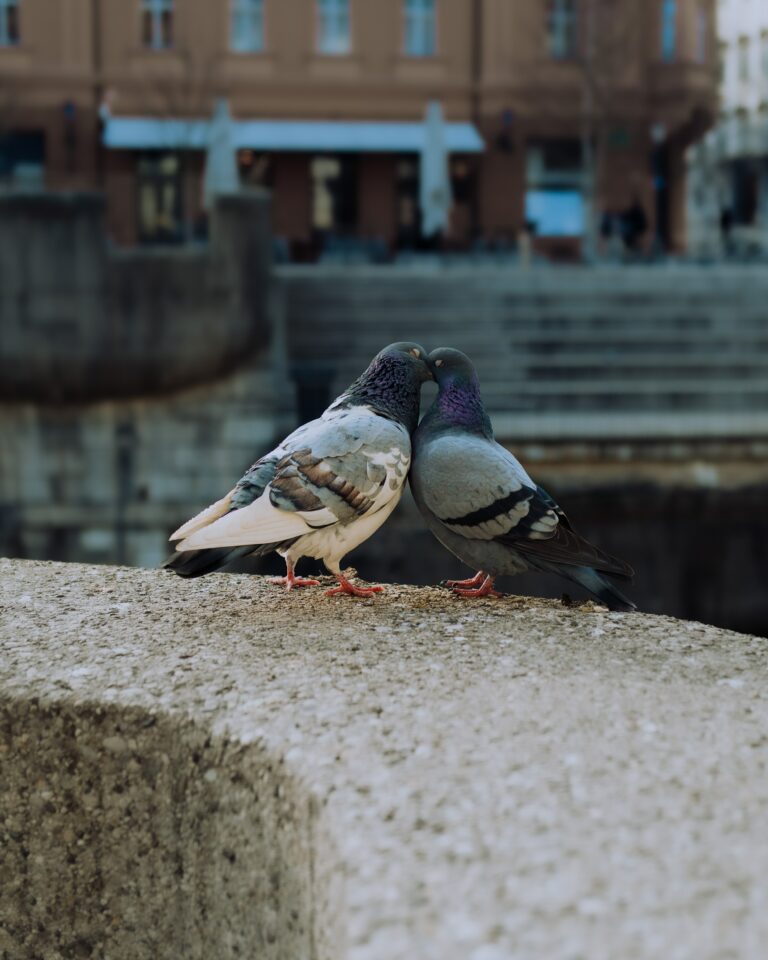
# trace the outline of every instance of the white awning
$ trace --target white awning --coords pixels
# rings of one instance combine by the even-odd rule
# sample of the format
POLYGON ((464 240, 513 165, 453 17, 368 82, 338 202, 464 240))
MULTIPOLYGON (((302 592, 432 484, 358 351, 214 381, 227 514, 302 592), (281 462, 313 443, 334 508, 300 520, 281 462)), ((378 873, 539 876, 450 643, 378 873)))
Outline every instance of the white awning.
MULTIPOLYGON (((341 152, 421 152, 424 142, 425 131, 423 122, 251 120, 232 121, 234 146, 258 151, 341 152)), ((112 116, 106 119, 103 136, 104 145, 109 148, 130 150, 145 149, 181 150, 186 149, 205 150, 209 141, 209 121, 112 116)), ((484 142, 472 123, 445 123, 445 141, 447 150, 454 153, 476 153, 485 150, 484 142)))

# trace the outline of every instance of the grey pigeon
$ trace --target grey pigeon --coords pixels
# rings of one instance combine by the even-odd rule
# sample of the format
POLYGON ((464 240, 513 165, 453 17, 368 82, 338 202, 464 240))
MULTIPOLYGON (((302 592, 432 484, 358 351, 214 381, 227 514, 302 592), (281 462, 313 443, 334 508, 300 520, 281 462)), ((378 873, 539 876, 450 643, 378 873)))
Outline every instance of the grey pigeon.
POLYGON ((483 404, 478 379, 471 361, 458 350, 443 348, 433 351, 428 359, 438 385, 438 395, 414 434, 414 458, 410 476, 413 495, 431 531, 446 548, 479 573, 466 581, 447 581, 463 597, 499 596, 493 588, 495 577, 533 570, 556 573, 585 587, 612 610, 632 610, 636 608, 606 577, 629 581, 633 575, 631 566, 605 553, 578 535, 554 499, 535 483, 515 457, 495 441, 491 424, 483 404))
POLYGON ((275 580, 288 588, 317 585, 320 581, 296 578, 295 565, 303 555, 322 560, 340 584, 327 592, 369 596, 384 588, 355 586, 341 573, 340 560, 374 533, 385 522, 401 498, 411 459, 411 435, 417 425, 421 385, 432 377, 423 347, 408 342, 389 345, 377 355, 366 370, 319 418, 296 429, 282 443, 251 466, 230 492, 179 528, 171 537, 177 552, 164 564, 182 577, 195 577, 216 570, 233 560, 247 555, 260 556, 275 550, 286 560, 286 576, 275 580))

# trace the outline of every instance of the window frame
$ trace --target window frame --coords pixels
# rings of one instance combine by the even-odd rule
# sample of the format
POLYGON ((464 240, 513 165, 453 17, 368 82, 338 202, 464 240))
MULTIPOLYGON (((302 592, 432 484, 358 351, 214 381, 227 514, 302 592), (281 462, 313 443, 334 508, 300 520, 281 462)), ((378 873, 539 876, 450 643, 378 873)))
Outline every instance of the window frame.
POLYGON ((768 85, 768 29, 761 30, 760 39, 760 51, 761 73, 761 80, 764 85, 768 85))
POLYGON ((0 0, 0 48, 5 47, 15 47, 19 45, 20 41, 20 4, 19 0, 0 0), (13 23, 13 30, 9 29, 10 23, 13 23))
POLYGON ((697 63, 704 64, 708 63, 711 40, 710 33, 710 21, 709 12, 706 6, 703 2, 699 2, 696 9, 696 17, 695 58, 697 63))
POLYGON ((662 61, 666 63, 675 62, 678 58, 679 24, 679 7, 678 0, 661 0, 660 56, 662 61))
POLYGON ((184 243, 185 219, 184 166, 181 151, 156 149, 139 151, 136 162, 136 226, 138 243, 143 246, 178 245, 184 243), (157 228, 151 231, 147 230, 143 217, 142 204, 144 191, 148 189, 152 191, 159 212, 169 186, 172 191, 172 201, 170 213, 173 219, 173 228, 163 232, 162 228, 157 228), (162 169, 163 161, 172 158, 175 162, 175 170, 167 171, 162 169))
POLYGON ((738 83, 743 86, 749 84, 751 76, 751 38, 747 35, 740 35, 737 41, 736 48, 736 67, 738 83))
POLYGON ((266 5, 265 0, 230 0, 229 39, 229 48, 230 52, 243 55, 263 53, 266 48, 265 9, 266 5), (247 18, 252 15, 249 37, 257 36, 258 44, 254 46, 238 46, 235 41, 236 35, 236 24, 239 18, 247 18), (256 24, 256 30, 252 29, 256 24))
POLYGON ((438 55, 438 0, 403 0, 403 56, 415 59, 429 59, 438 55), (425 44, 421 50, 409 46, 409 39, 413 36, 411 29, 414 25, 418 25, 422 40, 430 39, 431 45, 425 44), (416 9, 409 9, 412 5, 416 9))
POLYGON ((144 49, 160 52, 169 50, 174 47, 175 30, 175 0, 141 0, 141 23, 142 45, 144 49), (149 17, 150 29, 150 39, 148 43, 145 34, 145 24, 149 17), (167 43, 165 40, 166 24, 164 20, 167 16, 167 43))
POLYGON ((580 45, 580 12, 578 0, 549 0, 546 10, 546 44, 549 58, 554 61, 571 61, 578 58, 580 45))
POLYGON ((332 57, 341 57, 350 55, 353 47, 352 36, 352 21, 351 0, 315 0, 316 20, 316 37, 315 50, 318 55, 332 57), (324 42, 329 35, 324 28, 327 23, 334 23, 338 36, 338 26, 346 20, 346 46, 342 49, 333 49, 331 45, 325 46, 324 42), (331 12, 327 11, 325 7, 329 7, 331 12))

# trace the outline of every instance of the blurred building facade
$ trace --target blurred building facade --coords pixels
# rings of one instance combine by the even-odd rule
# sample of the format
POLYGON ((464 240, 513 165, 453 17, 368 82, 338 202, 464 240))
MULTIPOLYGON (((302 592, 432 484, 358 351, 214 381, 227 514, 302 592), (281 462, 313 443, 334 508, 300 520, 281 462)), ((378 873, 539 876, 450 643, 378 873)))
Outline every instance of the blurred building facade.
POLYGON ((725 253, 740 256, 758 255, 768 250, 768 5, 758 0, 720 0, 718 15, 720 70, 720 113, 718 125, 689 150, 689 217, 692 249, 703 254, 725 253))
POLYGON ((673 249, 684 245, 685 149, 708 128, 715 106, 715 0, 387 0, 213 0, 205 4, 184 0, 60 0, 0 0, 0 175, 11 184, 43 182, 49 188, 96 187, 106 190, 110 233, 120 244, 176 242, 194 237, 202 222, 203 148, 195 122, 209 118, 215 98, 227 96, 237 125, 242 180, 270 187, 274 196, 274 230, 294 259, 311 259, 328 237, 370 238, 386 251, 419 244, 418 165, 412 134, 429 100, 441 100, 451 129, 454 206, 449 243, 508 244, 528 220, 552 254, 572 252, 574 239, 596 231, 597 222, 636 203, 645 211, 651 234, 673 249), (361 130, 359 122, 390 125, 361 130))

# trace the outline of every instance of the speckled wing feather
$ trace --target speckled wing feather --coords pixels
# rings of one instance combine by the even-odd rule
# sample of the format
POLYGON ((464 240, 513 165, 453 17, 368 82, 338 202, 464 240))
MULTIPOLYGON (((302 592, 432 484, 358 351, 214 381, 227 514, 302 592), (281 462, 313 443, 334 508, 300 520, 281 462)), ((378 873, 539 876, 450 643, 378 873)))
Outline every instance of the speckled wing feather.
POLYGON ((277 542, 299 537, 316 529, 339 523, 348 524, 371 511, 375 512, 399 494, 409 466, 410 442, 407 431, 399 424, 376 415, 366 408, 329 410, 322 418, 302 427, 246 474, 232 493, 232 510, 194 533, 177 546, 180 551, 277 542), (254 496, 269 475, 259 496, 254 496), (240 505, 247 496, 251 502, 240 505))

